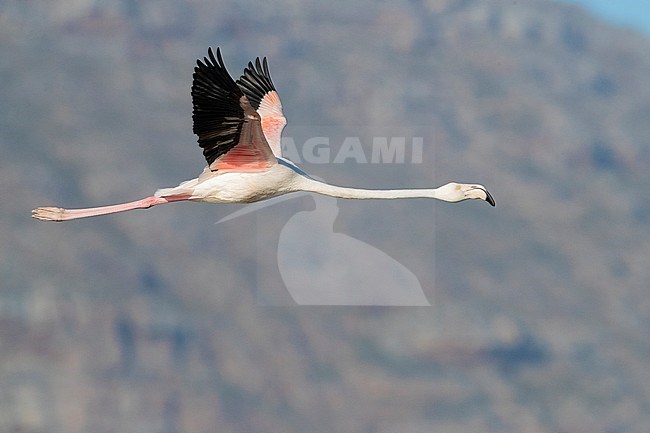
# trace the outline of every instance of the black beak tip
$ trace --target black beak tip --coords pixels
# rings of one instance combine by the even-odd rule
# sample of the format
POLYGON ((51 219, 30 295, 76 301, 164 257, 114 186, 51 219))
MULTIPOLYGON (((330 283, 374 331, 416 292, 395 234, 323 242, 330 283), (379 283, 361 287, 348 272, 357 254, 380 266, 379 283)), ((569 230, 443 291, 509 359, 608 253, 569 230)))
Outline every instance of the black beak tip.
POLYGON ((485 189, 486 195, 486 201, 493 207, 495 207, 495 202, 493 198, 490 193, 486 190, 485 189))

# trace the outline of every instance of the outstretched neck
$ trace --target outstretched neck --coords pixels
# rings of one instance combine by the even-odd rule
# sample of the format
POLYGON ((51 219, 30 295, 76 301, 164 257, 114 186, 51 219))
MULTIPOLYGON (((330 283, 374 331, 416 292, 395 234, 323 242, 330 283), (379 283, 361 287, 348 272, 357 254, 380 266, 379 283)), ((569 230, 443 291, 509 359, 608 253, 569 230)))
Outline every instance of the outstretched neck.
POLYGON ((313 192, 334 197, 352 199, 388 199, 411 198, 431 198, 444 200, 437 189, 393 189, 389 190, 373 189, 366 189, 350 188, 327 184, 322 182, 300 176, 299 184, 297 189, 309 192, 313 192))

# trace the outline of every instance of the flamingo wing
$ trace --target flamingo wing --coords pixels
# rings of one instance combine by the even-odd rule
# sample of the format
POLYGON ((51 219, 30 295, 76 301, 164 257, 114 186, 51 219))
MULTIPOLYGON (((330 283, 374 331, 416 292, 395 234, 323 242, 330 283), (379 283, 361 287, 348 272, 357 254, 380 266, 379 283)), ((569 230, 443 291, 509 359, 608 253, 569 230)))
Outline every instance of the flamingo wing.
POLYGON ((209 165, 211 170, 259 171, 264 170, 277 162, 262 129, 261 117, 250 104, 249 100, 229 74, 224 65, 219 47, 215 57, 211 48, 208 48, 208 57, 198 61, 194 71, 192 88, 193 114, 193 131, 198 137, 198 142, 209 165))
POLYGON ((279 97, 271 78, 266 57, 261 62, 258 56, 254 64, 249 62, 248 67, 244 69, 244 73, 236 82, 246 96, 252 106, 261 117, 262 128, 265 136, 273 152, 276 157, 281 157, 281 137, 282 131, 287 122, 282 110, 282 105, 279 97))

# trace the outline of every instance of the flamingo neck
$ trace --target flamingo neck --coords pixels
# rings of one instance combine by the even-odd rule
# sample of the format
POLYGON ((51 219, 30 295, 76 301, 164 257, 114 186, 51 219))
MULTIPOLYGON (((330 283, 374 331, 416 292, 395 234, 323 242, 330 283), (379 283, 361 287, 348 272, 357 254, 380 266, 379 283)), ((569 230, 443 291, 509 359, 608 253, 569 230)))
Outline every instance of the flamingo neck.
POLYGON ((299 190, 318 193, 329 196, 350 199, 389 199, 412 198, 430 198, 442 200, 447 200, 441 194, 438 189, 392 189, 388 190, 374 189, 363 189, 343 187, 324 183, 311 179, 305 178, 301 176, 300 186, 299 190))

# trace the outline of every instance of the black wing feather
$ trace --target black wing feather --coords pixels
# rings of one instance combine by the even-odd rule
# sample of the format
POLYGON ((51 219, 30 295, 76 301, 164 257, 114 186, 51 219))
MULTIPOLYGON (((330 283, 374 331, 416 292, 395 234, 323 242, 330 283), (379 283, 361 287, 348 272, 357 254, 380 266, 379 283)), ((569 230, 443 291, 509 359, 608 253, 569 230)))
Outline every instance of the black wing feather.
POLYGON ((226 153, 238 144, 245 115, 240 99, 245 95, 229 74, 224 65, 219 48, 217 48, 216 59, 210 47, 208 53, 209 59, 204 57, 203 62, 197 59, 197 65, 194 70, 191 94, 193 103, 193 131, 198 137, 198 142, 209 165, 213 163, 218 157, 226 153))
POLYGON ((243 75, 237 80, 237 84, 245 95, 254 109, 258 109, 261 101, 267 93, 276 90, 270 76, 267 59, 265 57, 261 63, 259 57, 255 60, 255 67, 252 62, 248 62, 248 67, 244 69, 243 75))

